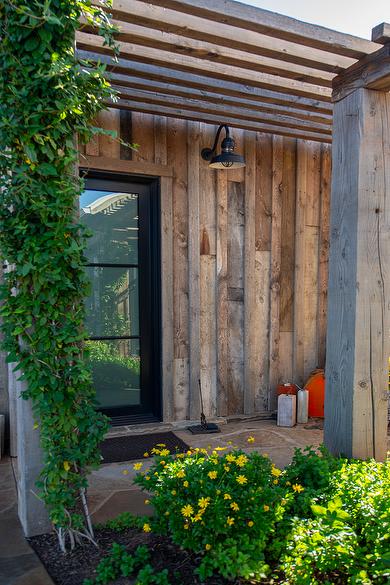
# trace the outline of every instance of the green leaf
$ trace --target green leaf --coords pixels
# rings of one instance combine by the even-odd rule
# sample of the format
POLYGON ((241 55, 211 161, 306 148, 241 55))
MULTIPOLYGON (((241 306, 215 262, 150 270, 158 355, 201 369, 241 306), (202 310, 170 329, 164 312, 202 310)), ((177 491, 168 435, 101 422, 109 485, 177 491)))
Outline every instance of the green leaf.
POLYGON ((47 163, 41 163, 37 169, 40 174, 44 176, 56 176, 58 173, 56 168, 53 164, 47 163))

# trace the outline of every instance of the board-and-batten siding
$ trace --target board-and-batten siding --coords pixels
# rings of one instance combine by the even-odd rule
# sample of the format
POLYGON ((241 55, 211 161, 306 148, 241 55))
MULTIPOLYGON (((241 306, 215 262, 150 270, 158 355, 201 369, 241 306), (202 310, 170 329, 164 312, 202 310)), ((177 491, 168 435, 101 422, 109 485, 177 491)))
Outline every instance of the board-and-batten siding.
POLYGON ((263 412, 275 408, 275 385, 290 380, 301 384, 314 368, 324 366, 329 235, 330 145, 233 129, 238 151, 246 154, 246 168, 214 172, 200 157, 201 148, 212 144, 217 128, 208 124, 116 110, 101 113, 99 121, 104 128, 117 130, 124 140, 139 144, 138 152, 133 152, 109 137, 100 137, 84 149, 92 167, 126 171, 125 160, 132 160, 132 172, 162 175, 162 229, 165 240, 162 276, 164 314, 172 331, 171 339, 165 339, 166 387, 164 391, 164 419, 182 420, 199 416, 198 378, 202 381, 206 416, 225 416, 263 412))

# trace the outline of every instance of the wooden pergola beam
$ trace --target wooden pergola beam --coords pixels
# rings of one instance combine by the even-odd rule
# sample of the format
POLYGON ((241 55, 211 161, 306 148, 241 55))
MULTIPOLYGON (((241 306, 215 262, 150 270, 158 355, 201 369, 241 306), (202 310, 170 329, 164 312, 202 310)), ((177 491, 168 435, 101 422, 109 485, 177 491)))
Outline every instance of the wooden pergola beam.
POLYGON ((137 0, 114 0, 113 5, 110 11, 113 17, 123 23, 127 22, 147 28, 182 36, 186 38, 213 44, 219 47, 226 47, 243 51, 248 55, 258 55, 291 63, 336 74, 353 64, 353 59, 313 48, 309 54, 306 47, 249 30, 245 30, 245 34, 236 27, 227 25, 221 21, 212 21, 189 14, 185 14, 185 27, 183 27, 183 15, 176 11, 161 7, 160 3, 153 4, 137 0))
POLYGON ((330 137, 332 132, 331 126, 329 124, 320 124, 309 121, 286 116, 276 112, 267 113, 258 111, 256 112, 237 105, 231 105, 227 111, 226 105, 206 102, 201 99, 197 99, 188 96, 184 97, 170 96, 155 92, 132 89, 118 86, 114 86, 122 100, 131 100, 152 105, 152 104, 193 111, 213 115, 217 120, 219 116, 228 116, 235 119, 250 122, 255 122, 311 132, 324 134, 324 138, 330 137))
POLYGON ((229 116, 206 113, 201 114, 197 111, 176 108, 165 105, 165 106, 155 104, 138 102, 134 100, 121 99, 113 103, 106 103, 110 107, 124 109, 175 118, 197 121, 201 119, 204 122, 217 125, 222 124, 227 124, 232 127, 272 134, 287 136, 321 142, 331 143, 331 137, 323 133, 294 129, 263 123, 246 121, 229 116))
POLYGON ((152 82, 162 83, 169 87, 189 88, 204 92, 214 93, 217 101, 221 95, 242 99, 248 99, 259 102, 259 104, 267 104, 296 109, 309 113, 332 115, 333 107, 331 103, 321 102, 315 99, 304 98, 300 96, 288 95, 260 88, 249 86, 237 80, 231 82, 197 74, 185 73, 169 69, 169 67, 162 67, 125 59, 120 57, 117 62, 113 60, 109 51, 105 54, 99 53, 89 50, 82 50, 78 42, 78 57, 94 62, 99 61, 107 66, 107 71, 111 74, 119 74, 123 76, 135 77, 152 82))
MULTIPOLYGON (((119 31, 116 35, 116 40, 122 43, 130 43, 162 51, 185 55, 189 57, 253 71, 295 80, 306 83, 331 88, 334 74, 316 69, 290 63, 282 60, 257 55, 207 42, 190 39, 176 34, 164 33, 145 27, 113 20, 113 24, 118 27, 119 31)), ((92 34, 98 34, 98 31, 86 24, 80 31, 92 34)))
POLYGON ((384 91, 390 91, 390 42, 374 53, 365 57, 333 79, 333 100, 337 101, 341 99, 357 89, 362 88, 384 91))
POLYGON ((318 114, 308 111, 304 111, 293 107, 270 104, 266 105, 262 103, 243 98, 235 99, 231 97, 202 90, 184 87, 172 84, 115 73, 107 73, 106 77, 111 84, 117 88, 129 88, 132 90, 142 90, 170 96, 185 98, 189 100, 199 100, 213 104, 223 105, 226 111, 236 108, 250 110, 257 113, 262 112, 278 116, 278 115, 290 117, 299 120, 306 120, 314 124, 322 124, 330 128, 332 124, 332 115, 318 114))
POLYGON ((390 42, 390 23, 385 23, 385 22, 378 25, 372 29, 372 32, 371 37, 372 41, 381 44, 385 44, 389 42, 390 42))
MULTIPOLYGON (((127 43, 119 43, 121 57, 132 60, 173 69, 193 74, 208 76, 228 81, 239 81, 251 86, 287 94, 291 94, 311 99, 327 102, 331 102, 331 90, 324 87, 294 80, 258 72, 254 74, 250 71, 245 69, 207 61, 201 61, 195 58, 179 55, 169 52, 162 52, 156 49, 134 45, 127 43)), ((77 32, 77 46, 81 49, 109 55, 112 51, 104 44, 103 39, 92 34, 77 32)))
POLYGON ((292 18, 232 0, 187 0, 144 0, 147 4, 156 5, 187 14, 230 25, 244 30, 249 30, 306 46, 357 59, 375 51, 378 47, 375 43, 361 38, 331 30, 323 27, 302 22, 292 18))

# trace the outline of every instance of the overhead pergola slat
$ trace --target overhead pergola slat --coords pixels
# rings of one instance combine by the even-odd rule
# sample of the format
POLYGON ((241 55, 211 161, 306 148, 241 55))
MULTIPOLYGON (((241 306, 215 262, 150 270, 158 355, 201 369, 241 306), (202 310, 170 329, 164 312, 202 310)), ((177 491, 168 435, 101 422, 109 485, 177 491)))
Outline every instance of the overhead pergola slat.
MULTIPOLYGON (((130 43, 163 51, 170 52, 207 61, 269 74, 325 87, 331 88, 334 74, 303 66, 267 57, 256 55, 217 45, 185 38, 175 34, 166 33, 127 23, 123 23, 114 20, 113 23, 120 27, 120 32, 116 36, 118 41, 124 43, 130 43)), ((83 32, 98 34, 90 27, 86 26, 83 32)))
MULTIPOLYGON (((119 93, 119 101, 113 106, 162 115, 214 123, 224 122, 241 128, 330 142, 332 132, 332 86, 351 72, 359 72, 357 61, 368 62, 381 50, 381 44, 331 30, 231 0, 114 0, 110 13, 118 29, 117 37, 120 53, 119 60, 112 59, 112 51, 86 22, 81 22, 76 41, 79 57, 93 62, 100 61, 106 65, 107 77, 119 93)), ((381 42, 386 42, 388 29, 382 24, 372 38, 381 42)))
POLYGON ((213 44, 219 47, 226 47, 243 51, 249 55, 259 55, 336 74, 353 64, 354 60, 350 58, 312 48, 309 53, 305 46, 248 30, 243 31, 233 26, 227 25, 220 21, 212 21, 188 14, 184 15, 176 11, 163 8, 158 1, 155 6, 149 2, 145 3, 141 0, 123 0, 115 3, 110 12, 115 19, 125 23, 130 23, 151 29, 186 37, 186 38, 213 44))
POLYGON ((220 22, 246 30, 250 30, 277 38, 336 54, 358 59, 373 52, 379 48, 377 44, 361 38, 297 20, 293 18, 231 0, 145 0, 145 3, 176 10, 182 13, 201 17, 216 22, 220 22))
MULTIPOLYGON (((331 103, 331 89, 303 82, 258 72, 254 73, 245 69, 176 54, 127 43, 119 43, 121 57, 145 63, 173 68, 177 70, 200 75, 208 75, 212 77, 230 81, 238 80, 252 86, 287 94, 291 93, 295 95, 331 103)), ((81 32, 78 35, 78 46, 85 50, 90 50, 104 54, 110 54, 110 49, 103 45, 103 39, 95 35, 81 32)))
POLYGON ((322 142, 331 142, 331 137, 322 133, 312 132, 264 124, 249 121, 239 120, 231 116, 225 116, 203 113, 201 114, 197 111, 191 111, 173 107, 156 105, 149 103, 144 103, 133 100, 128 100, 122 99, 109 106, 123 109, 127 109, 136 112, 141 112, 148 113, 170 117, 198 121, 200 118, 205 122, 213 124, 227 124, 232 127, 242 128, 247 130, 286 136, 322 142))
POLYGON ((332 114, 332 104, 314 99, 309 99, 293 95, 288 95, 260 88, 248 86, 238 80, 231 82, 201 75, 180 72, 169 68, 169 66, 164 67, 151 65, 120 58, 116 62, 111 58, 108 48, 105 55, 91 50, 82 50, 78 41, 78 54, 80 58, 92 61, 99 61, 106 65, 109 73, 117 73, 123 76, 136 77, 146 80, 165 84, 180 88, 193 88, 200 91, 215 93, 217 101, 220 96, 227 96, 248 99, 268 104, 299 109, 308 114, 312 113, 330 115, 332 114))
POLYGON ((252 115, 256 112, 264 112, 269 114, 285 116, 301 120, 306 120, 315 124, 322 124, 330 128, 332 124, 332 115, 318 114, 308 111, 303 111, 297 108, 286 106, 268 105, 248 99, 242 98, 238 100, 221 94, 217 95, 208 91, 174 85, 148 79, 137 78, 130 75, 124 75, 113 72, 106 75, 111 84, 118 90, 121 88, 128 92, 129 88, 133 90, 141 90, 158 94, 165 94, 169 96, 185 98, 190 101, 196 99, 213 104, 223 105, 225 108, 241 108, 247 110, 253 110, 252 115))
MULTIPOLYGON (((119 93, 121 99, 137 101, 142 103, 153 104, 177 108, 183 110, 190 110, 215 115, 217 120, 221 116, 226 116, 226 106, 222 104, 211 104, 199 99, 170 96, 154 92, 138 90, 120 87, 116 87, 119 93)), ((326 135, 331 135, 331 128, 329 124, 321 124, 310 121, 285 116, 275 112, 271 113, 257 112, 240 107, 234 106, 229 107, 229 116, 246 121, 251 122, 251 121, 284 127, 316 132, 326 135)))

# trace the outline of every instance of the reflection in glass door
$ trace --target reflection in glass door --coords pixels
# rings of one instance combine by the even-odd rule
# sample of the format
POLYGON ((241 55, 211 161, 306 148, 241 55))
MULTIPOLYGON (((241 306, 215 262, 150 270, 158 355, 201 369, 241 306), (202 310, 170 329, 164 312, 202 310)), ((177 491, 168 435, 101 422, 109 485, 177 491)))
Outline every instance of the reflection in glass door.
POLYGON ((158 248, 158 199, 149 183, 129 183, 122 180, 105 180, 90 177, 86 182, 86 189, 80 197, 80 217, 91 233, 86 252, 88 261, 87 270, 91 283, 91 293, 86 302, 86 326, 90 337, 88 342, 89 356, 98 401, 101 409, 113 418, 113 424, 120 424, 159 419, 159 339, 157 258, 158 248))

